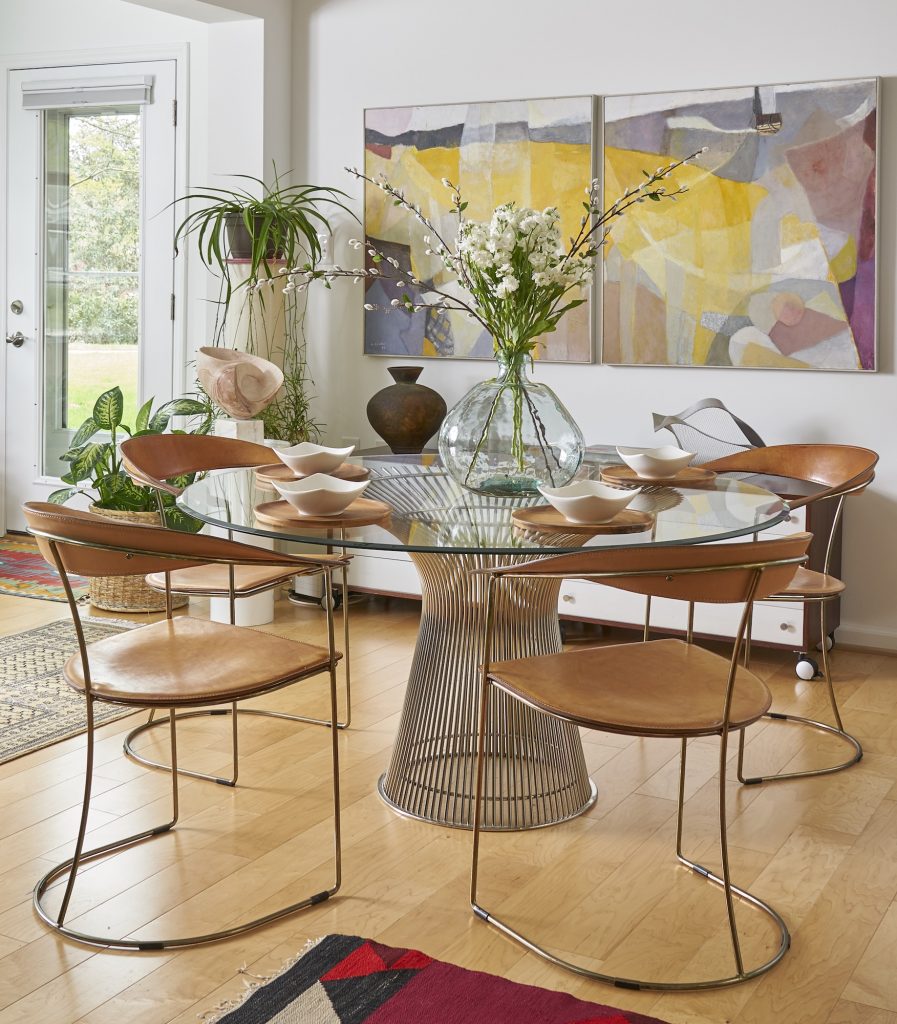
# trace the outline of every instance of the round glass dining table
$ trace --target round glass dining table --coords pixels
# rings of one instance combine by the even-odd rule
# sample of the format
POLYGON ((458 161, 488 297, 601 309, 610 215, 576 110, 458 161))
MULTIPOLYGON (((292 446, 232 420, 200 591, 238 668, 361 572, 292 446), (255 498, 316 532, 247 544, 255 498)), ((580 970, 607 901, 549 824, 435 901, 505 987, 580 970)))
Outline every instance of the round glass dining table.
MULTIPOLYGON (((474 813, 476 722, 483 645, 485 577, 470 570, 523 562, 530 558, 598 545, 683 545, 749 537, 786 519, 789 507, 774 493, 740 479, 712 476, 697 487, 646 485, 628 507, 646 514, 636 533, 543 532, 515 522, 511 514, 543 499, 486 496, 464 489, 445 472, 436 454, 415 455, 364 455, 349 461, 370 471, 365 497, 386 503, 390 514, 374 525, 310 529, 299 521, 276 526, 259 520, 255 509, 279 496, 253 469, 212 472, 187 487, 178 500, 184 510, 207 524, 292 545, 407 552, 419 574, 422 593, 421 622, 394 748, 378 788, 384 800, 401 814, 446 826, 471 828, 474 813)), ((496 831, 548 826, 581 814, 595 802, 597 789, 588 774, 577 727, 511 701, 495 689, 490 714, 485 827, 496 831)), ((493 639, 494 659, 542 655, 561 651, 558 603, 561 580, 520 579, 500 588, 493 639)), ((619 460, 612 448, 590 449, 578 476, 592 479, 619 460)))

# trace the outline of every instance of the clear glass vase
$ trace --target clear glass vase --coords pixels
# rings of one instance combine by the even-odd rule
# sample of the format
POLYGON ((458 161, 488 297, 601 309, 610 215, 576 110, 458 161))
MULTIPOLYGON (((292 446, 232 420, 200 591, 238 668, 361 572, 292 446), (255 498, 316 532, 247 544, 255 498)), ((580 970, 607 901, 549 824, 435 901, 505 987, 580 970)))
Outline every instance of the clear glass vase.
POLYGON ((526 374, 528 356, 505 357, 498 354, 499 376, 475 385, 448 413, 439 433, 439 449, 443 464, 452 477, 463 486, 479 493, 502 496, 537 495, 539 485, 561 487, 573 478, 582 461, 585 445, 579 428, 557 396, 547 385, 532 382, 526 374))

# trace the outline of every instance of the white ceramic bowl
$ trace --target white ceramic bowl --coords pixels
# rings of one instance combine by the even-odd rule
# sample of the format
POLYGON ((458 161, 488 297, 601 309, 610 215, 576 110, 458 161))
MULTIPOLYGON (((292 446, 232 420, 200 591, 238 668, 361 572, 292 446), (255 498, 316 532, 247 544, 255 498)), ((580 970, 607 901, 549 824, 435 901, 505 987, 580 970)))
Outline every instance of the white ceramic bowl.
POLYGON ((355 482, 346 481, 320 473, 316 473, 296 481, 284 482, 271 481, 279 494, 301 513, 310 516, 336 516, 343 512, 366 488, 369 481, 355 482))
POLYGON ((617 446, 616 451, 625 463, 641 478, 648 480, 670 478, 690 464, 695 454, 670 445, 653 448, 648 448, 617 446))
POLYGON ((559 488, 539 487, 540 493, 568 520, 575 523, 595 524, 607 522, 630 503, 640 492, 640 488, 620 488, 595 480, 581 480, 559 488))
POLYGON ((284 462, 294 473, 305 476, 313 474, 328 473, 338 468, 343 462, 354 450, 354 445, 344 448, 330 448, 305 441, 291 447, 280 449, 275 449, 276 456, 284 462))

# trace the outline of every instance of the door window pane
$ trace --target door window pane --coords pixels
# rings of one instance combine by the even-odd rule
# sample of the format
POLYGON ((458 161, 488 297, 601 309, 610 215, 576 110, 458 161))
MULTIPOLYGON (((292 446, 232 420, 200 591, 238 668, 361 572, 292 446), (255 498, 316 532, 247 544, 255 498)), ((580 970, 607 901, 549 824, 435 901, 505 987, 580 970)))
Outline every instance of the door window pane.
POLYGON ((125 397, 125 422, 132 425, 138 404, 139 303, 141 123, 137 107, 105 112, 53 110, 45 112, 44 183, 45 202, 44 317, 44 474, 57 477, 66 468, 58 461, 72 434, 90 414, 97 395, 118 384, 125 397))

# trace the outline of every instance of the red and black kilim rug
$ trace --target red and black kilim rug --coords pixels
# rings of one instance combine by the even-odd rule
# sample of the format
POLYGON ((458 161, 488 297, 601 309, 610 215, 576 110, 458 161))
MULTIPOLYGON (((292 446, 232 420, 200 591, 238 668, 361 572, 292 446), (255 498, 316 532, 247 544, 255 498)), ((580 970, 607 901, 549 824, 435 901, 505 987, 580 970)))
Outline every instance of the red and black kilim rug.
POLYGON ((655 1018, 577 999, 567 994, 519 984, 489 974, 463 969, 413 950, 394 948, 354 936, 329 935, 318 942, 282 973, 253 991, 240 1006, 212 1019, 222 1024, 429 1024, 655 1024, 664 1024, 655 1018))

